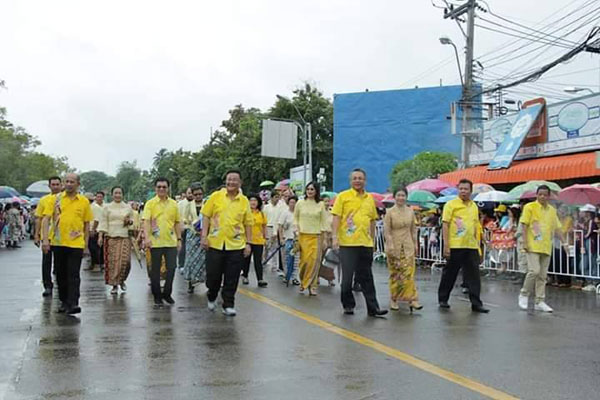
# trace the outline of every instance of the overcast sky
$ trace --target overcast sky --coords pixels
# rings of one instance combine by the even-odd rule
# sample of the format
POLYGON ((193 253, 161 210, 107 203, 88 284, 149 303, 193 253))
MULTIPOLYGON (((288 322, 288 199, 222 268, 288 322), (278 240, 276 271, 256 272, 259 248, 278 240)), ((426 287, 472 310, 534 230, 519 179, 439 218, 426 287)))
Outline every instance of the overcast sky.
MULTIPOLYGON (((114 174, 119 161, 136 159, 140 167, 149 168, 154 154, 159 148, 198 150, 208 139, 210 130, 218 128, 230 108, 237 104, 265 109, 273 104, 276 94, 288 95, 305 80, 313 82, 329 97, 336 93, 407 88, 457 83, 459 79, 452 47, 440 45, 438 38, 445 34, 456 42, 462 55, 463 38, 455 22, 443 19, 443 11, 433 7, 429 0, 321 0, 287 1, 283 0, 153 1, 57 1, 0 0, 2 19, 0 26, 0 79, 5 79, 8 90, 0 91, 0 105, 7 107, 10 120, 42 139, 41 152, 67 156, 71 165, 83 171, 95 169, 114 174), (437 65, 431 73, 417 76, 437 65)), ((550 21, 585 4, 586 0, 528 0, 487 0, 494 12, 529 26, 543 26, 538 23, 562 8, 550 21)), ((548 73, 560 76, 544 87, 558 97, 563 83, 587 85, 598 91, 600 55, 581 54, 573 61, 548 73)), ((476 28, 476 55, 482 55, 517 39, 476 28)), ((519 66, 521 59, 490 69, 490 76, 502 75, 519 66)), ((554 47, 549 54, 560 54, 568 50, 554 47)))

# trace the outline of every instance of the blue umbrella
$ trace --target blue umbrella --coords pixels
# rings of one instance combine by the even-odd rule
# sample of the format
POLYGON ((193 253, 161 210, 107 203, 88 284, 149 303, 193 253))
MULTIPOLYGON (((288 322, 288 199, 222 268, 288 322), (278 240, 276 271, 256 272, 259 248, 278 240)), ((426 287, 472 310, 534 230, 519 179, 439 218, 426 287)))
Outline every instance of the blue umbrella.
POLYGON ((440 194, 442 196, 458 195, 458 189, 454 187, 450 187, 441 191, 440 194))
POLYGON ((458 196, 456 195, 447 195, 437 198, 435 201, 435 203, 439 204, 443 204, 448 202, 456 198, 458 196))
POLYGON ((17 191, 13 188, 9 186, 0 186, 0 198, 8 198, 17 197, 21 194, 17 191))

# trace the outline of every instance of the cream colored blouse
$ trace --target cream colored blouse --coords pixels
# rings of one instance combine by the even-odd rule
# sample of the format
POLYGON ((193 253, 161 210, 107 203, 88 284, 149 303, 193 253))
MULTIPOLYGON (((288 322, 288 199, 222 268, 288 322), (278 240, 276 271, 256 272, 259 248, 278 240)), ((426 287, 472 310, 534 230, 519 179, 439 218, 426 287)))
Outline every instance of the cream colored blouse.
POLYGON ((133 229, 132 225, 125 226, 124 221, 127 216, 130 220, 134 221, 134 211, 129 205, 124 202, 116 203, 115 201, 104 206, 103 210, 103 214, 98 227, 98 231, 105 233, 109 237, 116 237, 127 238, 129 229, 133 229))

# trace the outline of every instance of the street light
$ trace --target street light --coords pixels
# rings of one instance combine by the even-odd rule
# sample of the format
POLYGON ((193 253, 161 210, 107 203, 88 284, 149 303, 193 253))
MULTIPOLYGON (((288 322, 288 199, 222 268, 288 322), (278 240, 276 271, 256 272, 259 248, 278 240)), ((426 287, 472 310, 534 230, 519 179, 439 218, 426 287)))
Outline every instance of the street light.
POLYGON ((458 67, 460 80, 461 81, 461 85, 464 86, 463 77, 457 48, 456 46, 450 38, 446 36, 443 36, 439 38, 440 43, 444 45, 451 45, 454 49, 458 67))
POLYGON ((311 127, 310 123, 306 122, 302 114, 295 104, 288 98, 284 96, 280 95, 276 95, 277 98, 283 101, 289 102, 293 106, 304 126, 303 128, 301 127, 302 132, 303 166, 303 174, 304 188, 307 184, 307 170, 306 166, 308 161, 308 165, 312 174, 312 140, 311 127))
POLYGON ((574 87, 566 87, 562 90, 567 93, 576 94, 582 91, 589 91, 590 94, 595 94, 592 90, 588 88, 574 87))

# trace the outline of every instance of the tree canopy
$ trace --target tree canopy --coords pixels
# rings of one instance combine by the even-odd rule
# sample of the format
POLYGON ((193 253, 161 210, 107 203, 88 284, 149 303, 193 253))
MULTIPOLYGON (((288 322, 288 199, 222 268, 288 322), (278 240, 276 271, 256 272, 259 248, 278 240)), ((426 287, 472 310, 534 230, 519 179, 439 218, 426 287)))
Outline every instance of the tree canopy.
POLYGON ((458 167, 457 159, 454 154, 446 152, 432 152, 426 151, 415 155, 413 159, 401 161, 395 165, 390 174, 390 179, 392 188, 402 187, 419 180, 429 178, 436 178, 441 174, 453 171, 458 167))

